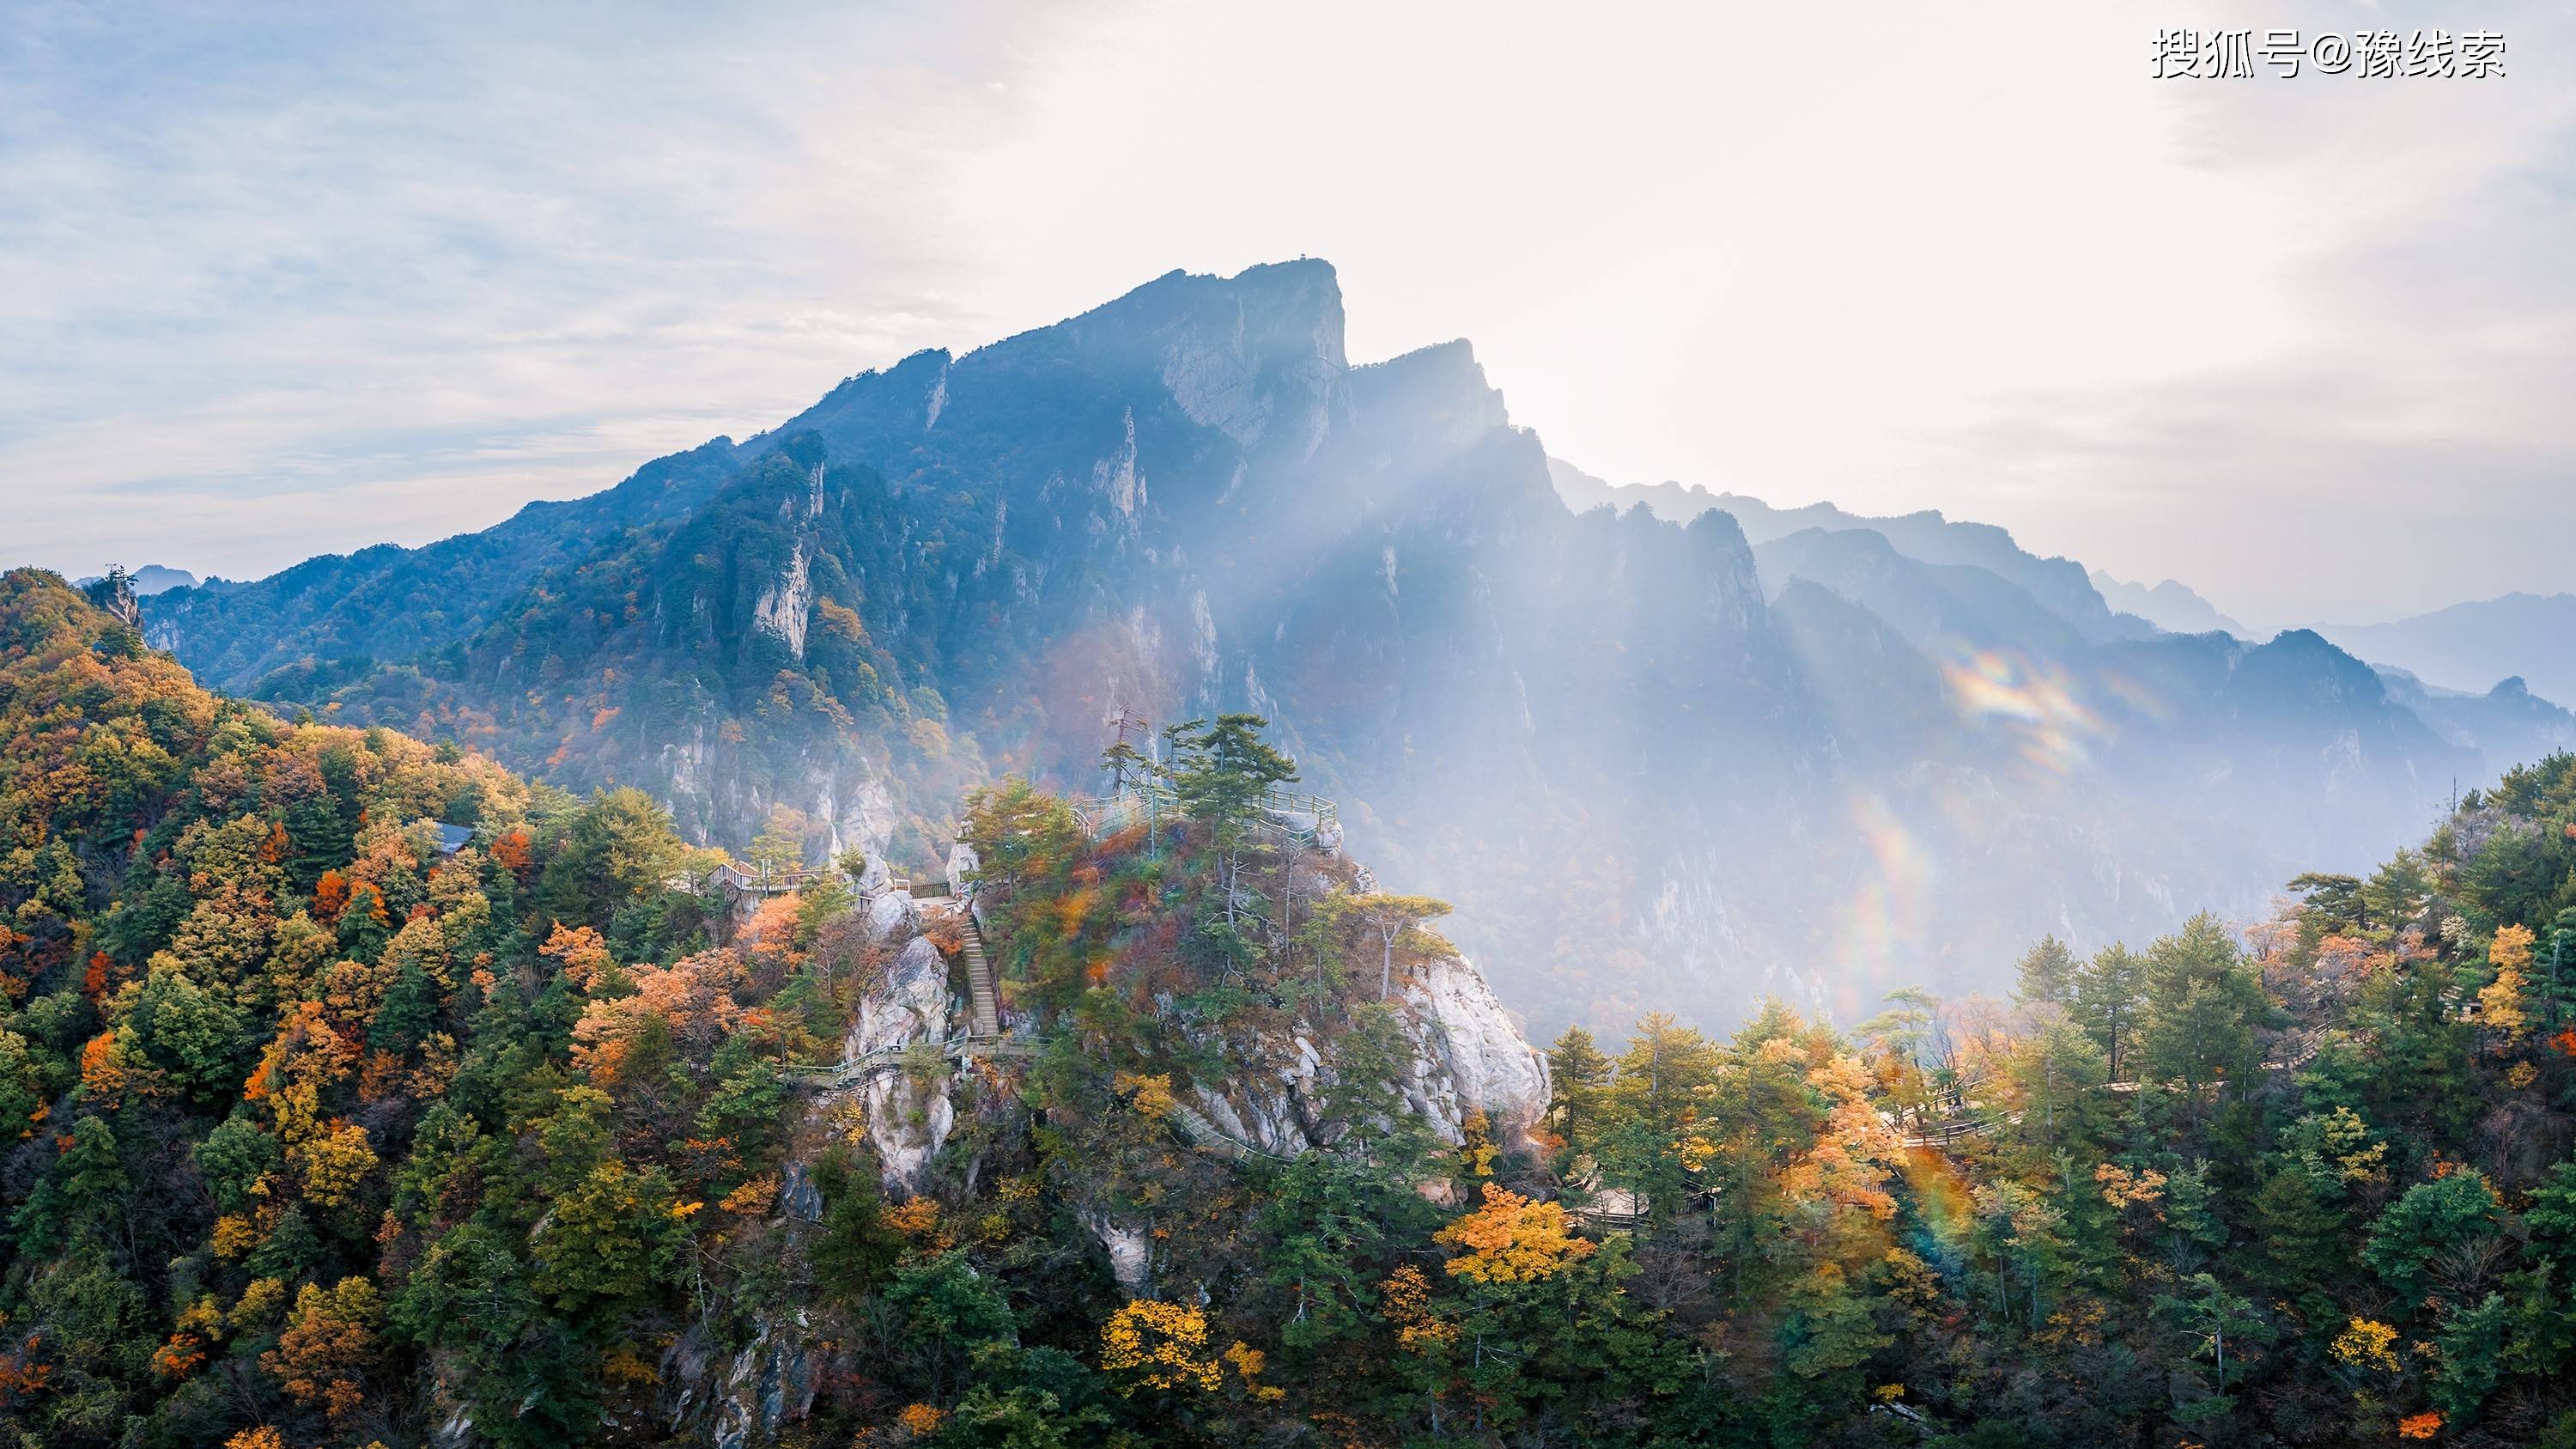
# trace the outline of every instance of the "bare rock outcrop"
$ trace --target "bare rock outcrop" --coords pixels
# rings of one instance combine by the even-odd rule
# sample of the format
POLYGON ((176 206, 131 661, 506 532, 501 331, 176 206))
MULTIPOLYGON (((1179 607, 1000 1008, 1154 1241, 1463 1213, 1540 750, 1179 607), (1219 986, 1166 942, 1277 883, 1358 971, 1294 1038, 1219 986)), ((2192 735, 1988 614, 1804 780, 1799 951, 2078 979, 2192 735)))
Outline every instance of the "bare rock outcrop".
MULTIPOLYGON (((844 1059, 852 1062, 878 1051, 946 1040, 949 1012, 948 968, 929 938, 916 936, 904 946, 881 984, 861 1001, 856 1021, 844 1045, 844 1059)), ((866 1108, 868 1137, 882 1160, 887 1186, 908 1193, 920 1189, 930 1160, 945 1142, 955 1119, 945 1074, 925 1086, 908 1070, 873 1073, 859 1089, 866 1108)))
POLYGON ((1103 1213, 1086 1211, 1079 1215, 1084 1226, 1100 1243, 1107 1256, 1114 1278, 1131 1297, 1148 1297, 1152 1293, 1151 1238, 1143 1229, 1116 1220, 1103 1213))
POLYGON ((1523 1036, 1479 970, 1464 957, 1452 956, 1427 963, 1405 987, 1409 1026, 1417 1045, 1415 1078, 1408 1095, 1450 1142, 1461 1141, 1466 1116, 1481 1109, 1496 1139, 1522 1145, 1546 1111, 1551 1092, 1546 1057, 1523 1036))
MULTIPOLYGON (((1450 956, 1424 965, 1402 993, 1404 1028, 1413 1048, 1409 1072, 1399 1084, 1407 1106, 1445 1143, 1462 1143, 1469 1118, 1481 1111, 1495 1140, 1524 1147, 1549 1105, 1550 1085, 1546 1057, 1526 1039, 1471 961, 1450 956)), ((1219 1132, 1236 1143, 1287 1158, 1328 1144, 1314 1140, 1338 1079, 1331 1051, 1318 1048, 1316 1034, 1303 1027, 1237 1042, 1231 1054, 1235 1070, 1222 1081, 1197 1083, 1191 1105, 1219 1132)))

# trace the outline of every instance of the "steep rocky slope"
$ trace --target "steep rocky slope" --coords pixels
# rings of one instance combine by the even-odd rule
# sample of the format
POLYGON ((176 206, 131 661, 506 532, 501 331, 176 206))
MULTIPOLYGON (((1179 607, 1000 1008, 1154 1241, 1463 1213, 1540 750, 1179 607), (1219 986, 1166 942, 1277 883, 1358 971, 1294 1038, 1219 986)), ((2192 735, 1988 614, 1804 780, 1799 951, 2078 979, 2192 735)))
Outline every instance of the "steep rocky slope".
MULTIPOLYGON (((2428 731, 2398 729, 2366 689, 2230 693, 2239 662, 2112 615, 2073 562, 2031 558, 1999 531, 1940 519, 1755 514, 1773 556, 1850 607, 1770 581, 1733 512, 1569 511, 1538 438, 1516 426, 1463 341, 1351 367, 1331 267, 1302 261, 1223 278, 1171 274, 1095 311, 960 356, 932 351, 851 379, 785 426, 701 462, 731 480, 685 515, 587 546, 467 635, 399 666, 343 664, 286 636, 249 654, 309 653, 268 674, 268 697, 475 741, 569 786, 634 782, 670 800, 693 836, 740 842, 780 803, 812 819, 811 850, 861 842, 935 860, 955 790, 1009 770, 1088 788, 1112 717, 1133 710, 1160 724, 1237 708, 1270 715, 1313 786, 1341 800, 1356 849, 1459 906, 1456 933, 1525 1010, 1613 1026, 1652 1003, 1728 1018, 1770 989, 1860 1015, 1894 984, 1994 982, 2019 941, 2048 928, 2088 943, 2150 932, 2193 904, 2250 911, 2298 865, 2356 863, 2407 835, 2472 757, 2428 731), (2343 808, 2326 858, 2302 853, 2327 832, 2174 783, 2274 772, 2330 775, 2343 808)), ((182 657, 218 646, 177 629, 182 657)))
MULTIPOLYGON (((1221 1158, 1251 1154, 1284 1160, 1347 1147, 1355 1127, 1336 1104, 1360 1076, 1376 1076, 1389 1090, 1385 1109, 1411 1116, 1430 1141, 1454 1150, 1476 1133, 1510 1148, 1527 1149, 1549 1105, 1548 1065, 1472 962, 1427 939, 1415 945, 1387 1017, 1389 1056, 1346 1051, 1350 1023, 1311 1009, 1212 1021, 1160 999, 1149 1034, 1162 1039, 1158 1050, 1204 1063, 1200 1073, 1177 1085, 1174 1112, 1197 1148, 1221 1158)), ((859 1109, 889 1192, 907 1194, 927 1189, 934 1168, 972 1181, 982 1170, 971 1152, 940 1161, 965 1111, 1009 1116, 1022 1110, 1017 1095, 975 1092, 976 1084, 1017 1075, 1046 1050, 1082 1044, 1082 1027, 1030 1005, 1010 1012, 1005 1037, 975 1042, 965 987, 936 942, 974 930, 949 898, 923 906, 892 890, 876 900, 869 933, 891 964, 859 995, 838 1064, 848 1079, 836 1082, 824 1101, 845 1100, 859 1109), (865 1064, 895 1052, 946 1054, 938 1071, 864 1070, 865 1064)), ((1344 861, 1308 863, 1301 890, 1350 892, 1354 868, 1344 861)), ((1008 942, 1028 904, 999 888, 986 893, 997 942, 1008 942)), ((1003 975, 1004 992, 1028 1002, 1035 992, 1024 976, 1003 975)), ((1104 1244, 1117 1256, 1119 1235, 1104 1232, 1104 1244)))

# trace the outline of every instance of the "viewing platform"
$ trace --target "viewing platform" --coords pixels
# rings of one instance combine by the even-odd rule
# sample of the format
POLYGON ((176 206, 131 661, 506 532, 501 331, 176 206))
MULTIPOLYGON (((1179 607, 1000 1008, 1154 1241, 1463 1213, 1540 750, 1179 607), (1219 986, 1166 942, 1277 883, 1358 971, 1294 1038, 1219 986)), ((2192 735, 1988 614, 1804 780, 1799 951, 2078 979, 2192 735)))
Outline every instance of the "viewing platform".
MULTIPOLYGON (((1165 785, 1131 781, 1109 796, 1067 796, 1078 825, 1094 840, 1140 824, 1150 825, 1182 818, 1185 813, 1177 794, 1165 785)), ((1286 842, 1313 849, 1339 850, 1344 836, 1335 800, 1312 793, 1273 787, 1256 801, 1256 827, 1286 842)))

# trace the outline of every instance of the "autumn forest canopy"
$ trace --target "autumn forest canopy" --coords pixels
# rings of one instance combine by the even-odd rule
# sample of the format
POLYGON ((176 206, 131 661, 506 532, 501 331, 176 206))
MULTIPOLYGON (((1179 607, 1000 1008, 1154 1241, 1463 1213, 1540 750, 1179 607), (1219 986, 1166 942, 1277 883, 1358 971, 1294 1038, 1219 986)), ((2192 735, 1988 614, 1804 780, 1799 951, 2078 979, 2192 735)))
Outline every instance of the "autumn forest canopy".
POLYGON ((2219 1445, 2419 1441, 2575 1445, 2576 758, 2555 753, 2462 800, 2426 841, 2365 874, 2302 874, 2269 920, 2181 919, 2162 937, 2085 952, 2032 942, 2006 996, 1897 991, 1871 1019, 1834 1024, 1773 1002, 1723 1038, 1652 1011, 1618 1041, 1576 1028, 1534 1051, 1434 925, 1445 904, 1377 881, 1274 792, 1302 783, 1255 715, 1198 719, 1105 763, 1138 789, 1105 803, 1002 780, 957 802, 959 904, 939 893, 934 859, 813 866, 794 821, 735 851, 804 876, 793 891, 729 897, 651 795, 533 785, 476 752, 211 694, 137 632, 130 603, 23 570, 0 584, 0 1429, 41 1446, 808 1445, 2219 1445), (1000 1034, 976 1034, 977 972, 988 972, 1000 1034))

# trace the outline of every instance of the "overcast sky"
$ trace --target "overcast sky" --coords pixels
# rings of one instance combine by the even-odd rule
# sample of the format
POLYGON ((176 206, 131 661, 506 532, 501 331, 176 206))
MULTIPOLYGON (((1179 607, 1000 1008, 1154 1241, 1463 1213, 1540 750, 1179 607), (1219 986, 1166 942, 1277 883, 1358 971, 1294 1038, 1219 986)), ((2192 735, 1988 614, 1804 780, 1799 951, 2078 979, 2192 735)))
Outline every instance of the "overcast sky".
POLYGON ((936 344, 961 349, 1081 310, 1174 267, 1216 272, 1306 254, 1338 264, 1358 361, 1466 335, 1521 422, 1588 471, 1883 512, 1935 506, 2133 579, 2182 578, 2249 623, 2374 619, 2513 589, 2558 591, 2576 516, 2576 20, 2567 4, 2066 4, 2061 0, 1864 6, 959 3, 857 7, 570 6, 274 9, 20 4, 0 46, 0 559, 90 573, 117 559, 253 577, 314 553, 485 527, 530 499, 594 492, 658 453, 778 423, 843 376, 936 344), (2504 80, 2150 80, 2157 27, 2501 30, 2504 80))

